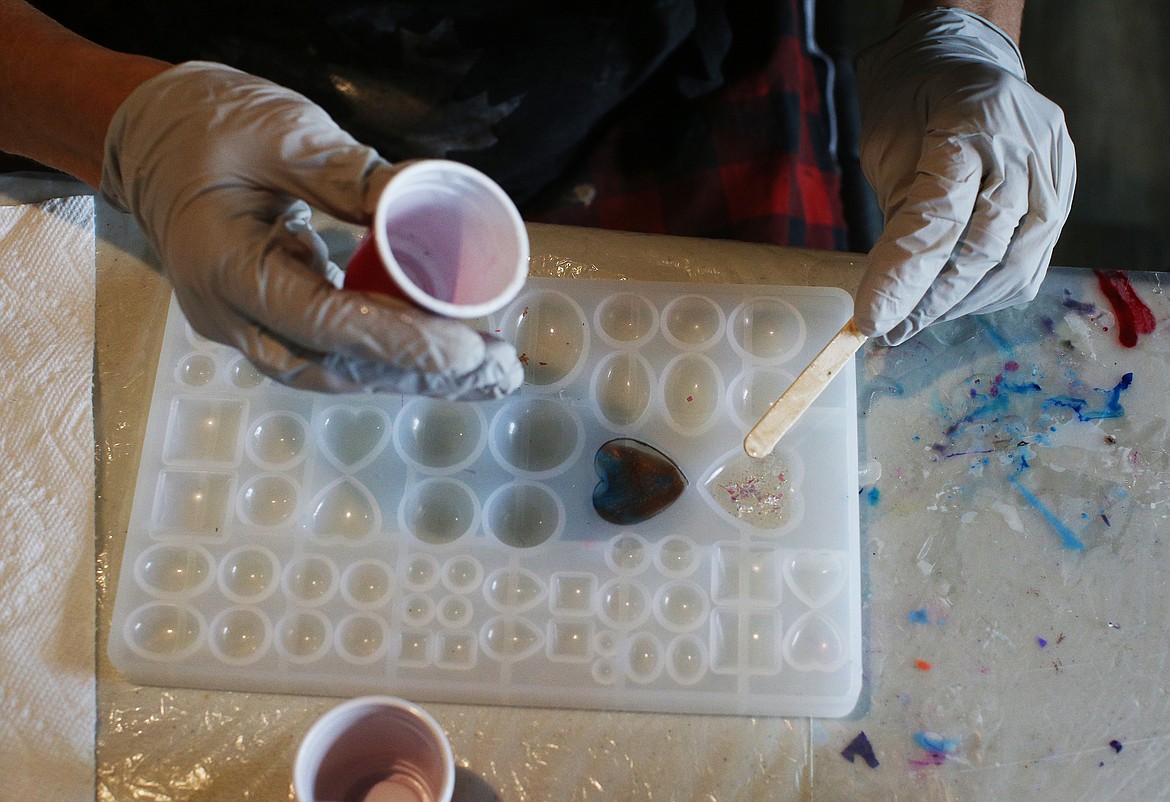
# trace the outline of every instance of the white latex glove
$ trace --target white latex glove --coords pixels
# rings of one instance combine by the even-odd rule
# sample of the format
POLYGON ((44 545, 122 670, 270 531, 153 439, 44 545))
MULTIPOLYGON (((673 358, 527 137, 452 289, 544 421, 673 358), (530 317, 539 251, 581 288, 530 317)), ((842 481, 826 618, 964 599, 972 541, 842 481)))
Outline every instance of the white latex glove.
POLYGON ((975 14, 940 8, 911 17, 888 38, 860 54, 857 63, 862 118, 861 163, 877 195, 886 225, 873 250, 855 301, 858 329, 886 344, 899 344, 930 324, 974 313, 988 313, 1033 299, 1039 289, 1057 239, 1070 210, 1075 182, 1075 155, 1061 109, 1028 85, 1019 49, 1007 35, 975 14))
POLYGON ((464 399, 495 398, 517 389, 524 371, 512 346, 455 321, 435 317, 399 300, 337 289, 338 268, 329 261, 326 246, 310 225, 310 204, 342 220, 368 225, 380 193, 397 169, 341 130, 323 110, 295 92, 219 64, 194 62, 175 66, 137 88, 117 112, 108 130, 101 188, 107 199, 133 214, 161 256, 163 268, 192 327, 206 337, 236 347, 265 374, 287 385, 329 392, 386 391, 464 399))

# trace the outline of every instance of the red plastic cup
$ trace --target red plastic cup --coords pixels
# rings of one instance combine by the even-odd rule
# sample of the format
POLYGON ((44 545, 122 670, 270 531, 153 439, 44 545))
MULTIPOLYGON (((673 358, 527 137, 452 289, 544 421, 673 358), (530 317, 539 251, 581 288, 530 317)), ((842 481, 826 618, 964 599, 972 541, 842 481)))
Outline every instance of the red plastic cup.
POLYGON ((406 299, 428 311, 445 317, 469 319, 489 315, 514 299, 528 276, 529 240, 520 214, 507 194, 490 177, 464 164, 446 160, 424 160, 407 165, 388 182, 379 200, 371 229, 347 265, 344 286, 349 289, 377 292, 406 299))
POLYGON ((299 747, 295 760, 293 782, 297 802, 449 802, 454 791, 455 769, 453 754, 447 737, 436 721, 420 707, 399 698, 386 696, 371 696, 352 699, 325 713, 309 729, 299 747))

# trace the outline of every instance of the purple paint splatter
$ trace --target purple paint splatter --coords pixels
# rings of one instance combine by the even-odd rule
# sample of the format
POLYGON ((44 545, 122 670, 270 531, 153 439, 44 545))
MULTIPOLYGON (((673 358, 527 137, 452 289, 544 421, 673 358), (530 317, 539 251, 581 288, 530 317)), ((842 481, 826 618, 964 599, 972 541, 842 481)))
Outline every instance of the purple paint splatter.
POLYGON ((841 753, 844 758, 853 763, 856 757, 861 757, 871 769, 876 768, 880 765, 876 757, 871 744, 863 731, 862 731, 851 741, 841 753))

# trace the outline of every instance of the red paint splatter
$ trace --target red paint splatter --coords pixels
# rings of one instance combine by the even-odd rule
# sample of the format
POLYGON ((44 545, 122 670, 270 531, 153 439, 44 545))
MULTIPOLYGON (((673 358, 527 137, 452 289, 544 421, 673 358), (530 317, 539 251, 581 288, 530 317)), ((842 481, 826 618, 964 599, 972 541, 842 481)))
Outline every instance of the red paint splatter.
POLYGON ((1004 364, 1005 371, 1010 372, 1015 372, 1019 370, 1020 366, 1018 362, 1014 360, 1010 360, 1004 364))
POLYGON ((930 671, 932 668, 932 664, 929 662, 921 659, 917 659, 915 664, 918 669, 922 671, 930 671))
POLYGON ((688 403, 693 401, 694 400, 692 395, 688 395, 686 398, 686 400, 688 403))
POLYGON ((1107 271, 1095 270, 1099 287, 1111 304, 1118 323, 1118 337, 1121 345, 1128 348, 1136 347, 1140 335, 1153 333, 1156 323, 1153 313, 1137 294, 1124 271, 1107 271))

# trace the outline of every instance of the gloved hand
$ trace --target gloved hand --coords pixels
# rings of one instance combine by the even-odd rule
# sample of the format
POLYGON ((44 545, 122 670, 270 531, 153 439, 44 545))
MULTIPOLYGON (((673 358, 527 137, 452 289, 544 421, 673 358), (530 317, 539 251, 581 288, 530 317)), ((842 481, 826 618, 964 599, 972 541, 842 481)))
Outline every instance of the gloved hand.
POLYGON ((888 38, 860 54, 857 65, 862 118, 861 163, 877 195, 886 225, 873 250, 856 298, 856 319, 861 332, 892 346, 904 341, 930 324, 970 314, 990 312, 1034 299, 1048 266, 1052 250, 1070 210, 1075 182, 1075 156, 1061 109, 1027 84, 1020 51, 1007 35, 978 16, 963 11, 938 9, 911 17, 888 38))
POLYGON ((323 110, 295 92, 219 64, 194 62, 173 67, 137 88, 116 113, 108 129, 101 190, 110 201, 133 214, 160 254, 163 268, 192 327, 205 337, 237 347, 261 371, 283 384, 327 392, 386 391, 464 399, 494 398, 517 389, 524 371, 513 347, 456 321, 433 317, 398 299, 337 289, 339 269, 329 261, 326 246, 310 225, 310 204, 349 223, 369 224, 380 193, 397 169, 341 130, 323 110))

